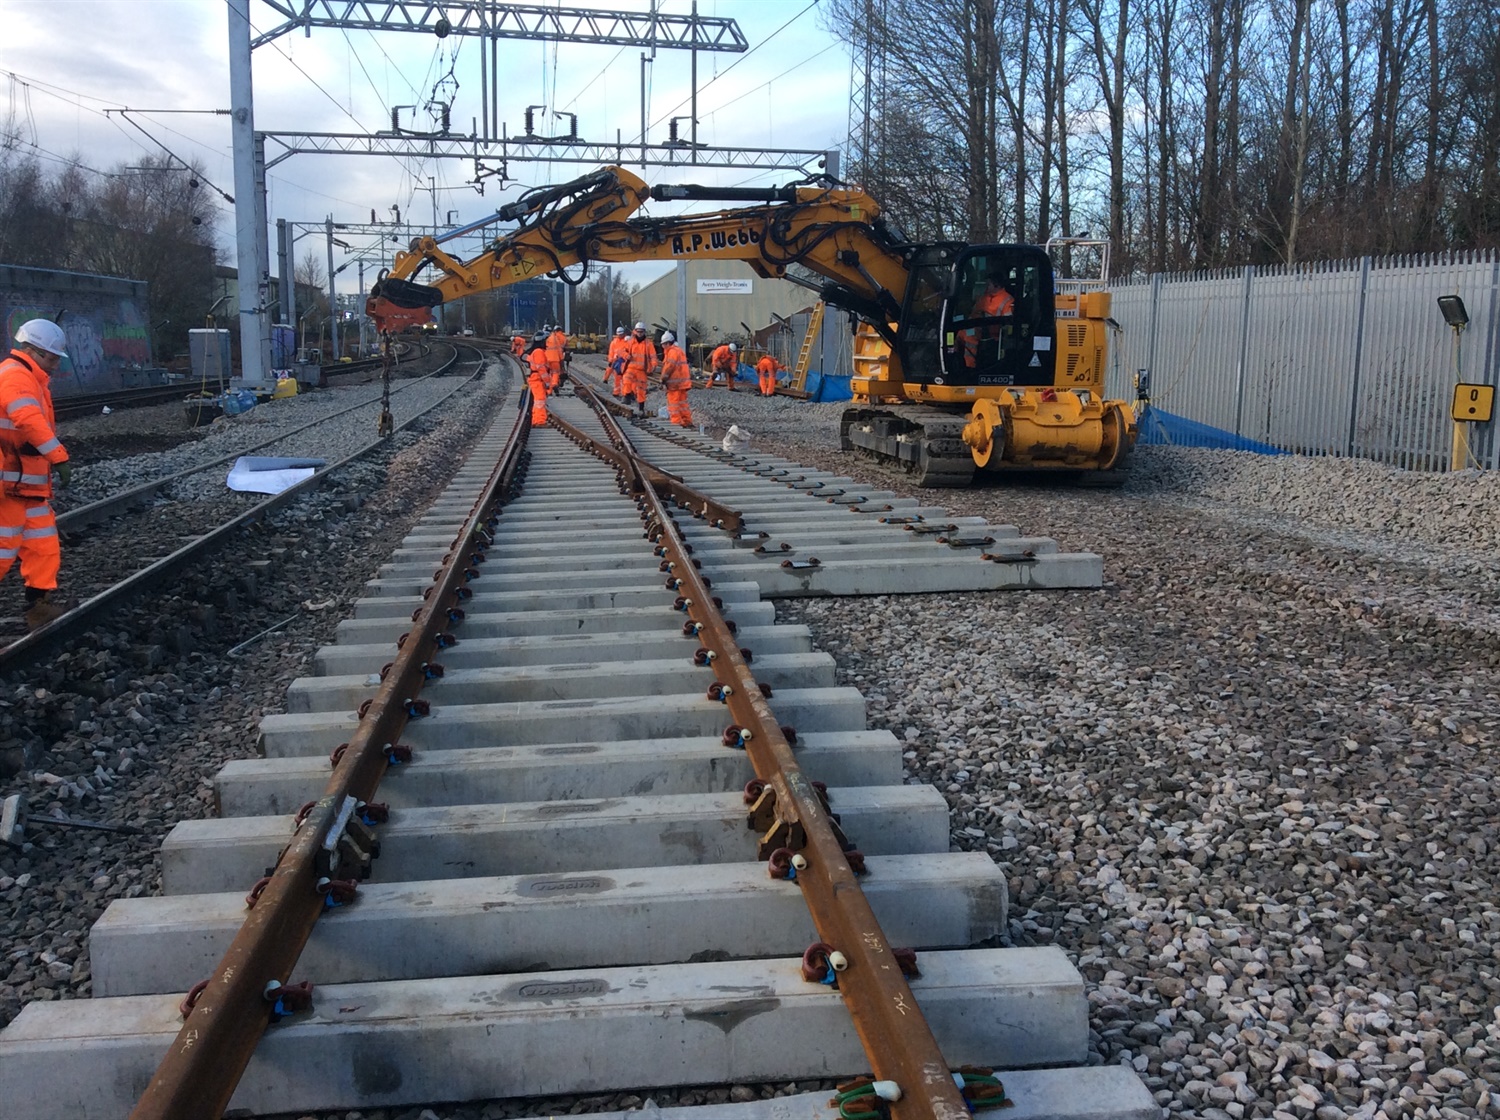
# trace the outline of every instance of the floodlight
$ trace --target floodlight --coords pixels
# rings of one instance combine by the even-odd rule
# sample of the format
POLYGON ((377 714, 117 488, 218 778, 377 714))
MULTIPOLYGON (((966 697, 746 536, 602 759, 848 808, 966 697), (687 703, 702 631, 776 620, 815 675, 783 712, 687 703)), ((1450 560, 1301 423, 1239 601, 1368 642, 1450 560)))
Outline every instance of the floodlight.
POLYGON ((1469 317, 1462 298, 1456 294, 1437 297, 1437 302, 1447 324, 1457 330, 1461 330, 1469 324, 1469 317))

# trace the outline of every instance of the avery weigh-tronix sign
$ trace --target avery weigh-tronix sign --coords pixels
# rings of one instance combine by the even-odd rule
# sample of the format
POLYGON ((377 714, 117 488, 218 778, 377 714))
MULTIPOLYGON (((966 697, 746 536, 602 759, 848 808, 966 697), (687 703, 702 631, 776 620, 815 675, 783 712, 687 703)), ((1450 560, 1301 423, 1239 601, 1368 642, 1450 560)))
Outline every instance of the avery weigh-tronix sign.
POLYGON ((696 280, 696 294, 751 294, 753 290, 753 280, 748 278, 742 279, 705 279, 701 278, 696 280))

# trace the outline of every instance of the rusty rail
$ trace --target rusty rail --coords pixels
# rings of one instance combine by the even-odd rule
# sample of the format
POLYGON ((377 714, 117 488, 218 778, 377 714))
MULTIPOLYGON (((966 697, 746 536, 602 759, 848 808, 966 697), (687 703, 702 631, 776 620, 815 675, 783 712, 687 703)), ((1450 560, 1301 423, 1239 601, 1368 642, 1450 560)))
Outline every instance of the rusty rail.
POLYGON ((657 490, 665 493, 676 503, 728 531, 738 533, 743 525, 742 513, 689 486, 678 476, 669 473, 629 452, 601 443, 555 415, 549 415, 549 422, 570 440, 614 466, 627 475, 631 473, 633 463, 639 467, 642 474, 657 490))
POLYGON ((362 710, 359 727, 338 758, 323 796, 308 809, 261 891, 243 926, 185 1016, 183 1026, 130 1116, 132 1120, 197 1120, 221 1116, 265 1029, 297 990, 289 986, 290 975, 330 892, 349 889, 340 884, 366 875, 374 836, 359 816, 393 759, 399 758, 398 743, 426 675, 427 663, 449 623, 489 536, 487 525, 495 508, 513 485, 529 430, 529 395, 523 392, 520 410, 506 446, 426 598, 426 602, 372 701, 362 710))
POLYGON ((658 492, 657 470, 637 456, 612 414, 594 403, 631 487, 641 503, 649 537, 663 553, 689 619, 699 627, 698 635, 731 718, 724 737, 745 749, 763 788, 749 811, 749 826, 760 833, 758 858, 767 859, 778 849, 790 849, 806 861, 796 874, 820 940, 847 963, 837 973, 837 983, 877 1080, 895 1081, 902 1094, 889 1108, 894 1120, 966 1120, 971 1113, 845 855, 841 836, 816 790, 802 772, 786 736, 690 554, 658 492))

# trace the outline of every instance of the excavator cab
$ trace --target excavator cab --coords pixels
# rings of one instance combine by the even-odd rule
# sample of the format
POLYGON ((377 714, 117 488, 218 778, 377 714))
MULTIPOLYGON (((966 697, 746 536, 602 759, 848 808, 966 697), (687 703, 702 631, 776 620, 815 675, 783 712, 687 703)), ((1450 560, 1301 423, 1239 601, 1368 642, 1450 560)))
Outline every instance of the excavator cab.
POLYGON ((940 345, 936 363, 908 365, 908 369, 941 368, 935 383, 951 386, 1053 386, 1055 375, 1055 313, 1052 268, 1046 253, 1036 247, 1019 245, 970 246, 954 261, 943 307, 940 345))

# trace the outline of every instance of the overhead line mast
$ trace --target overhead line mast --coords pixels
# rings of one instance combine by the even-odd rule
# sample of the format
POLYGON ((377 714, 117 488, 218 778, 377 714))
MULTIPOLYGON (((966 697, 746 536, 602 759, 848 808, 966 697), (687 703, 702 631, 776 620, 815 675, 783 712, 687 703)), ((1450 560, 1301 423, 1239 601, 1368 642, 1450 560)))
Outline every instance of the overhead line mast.
MULTIPOLYGON (((263 0, 285 21, 253 37, 248 0, 228 0, 232 119, 236 207, 236 255, 240 284, 241 372, 243 384, 256 389, 269 384, 271 366, 269 253, 265 204, 265 134, 255 131, 251 58, 253 49, 299 28, 309 37, 314 27, 347 30, 418 32, 444 38, 451 35, 477 36, 491 48, 480 53, 485 90, 482 133, 468 138, 479 179, 483 145, 500 142, 502 158, 536 158, 511 152, 500 127, 498 98, 499 80, 497 45, 500 39, 545 40, 583 44, 627 46, 741 53, 749 47, 735 20, 722 17, 617 11, 494 2, 490 0, 301 0, 263 0)), ((642 135, 642 159, 645 163, 648 145, 642 135)))

